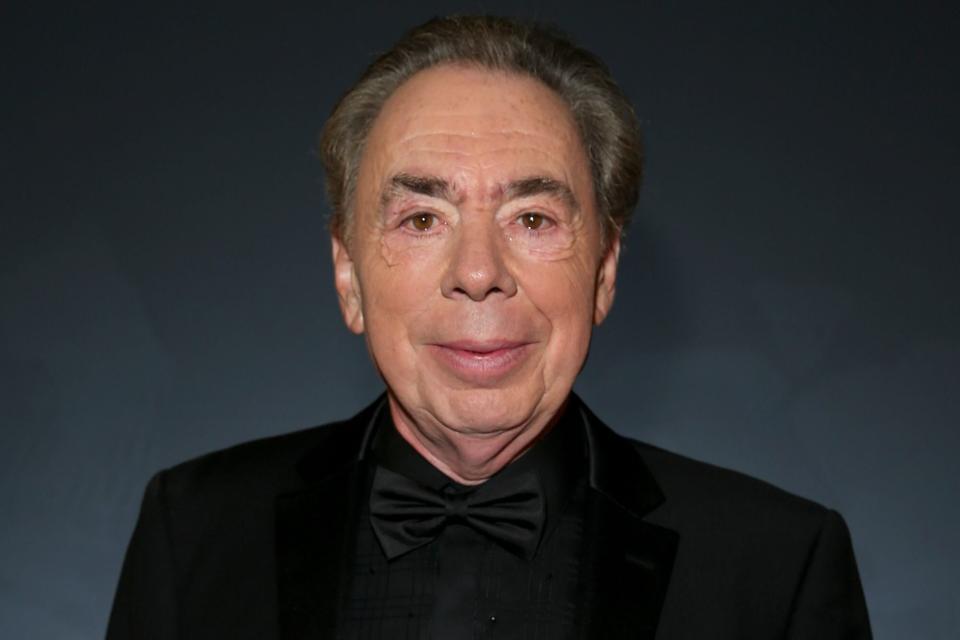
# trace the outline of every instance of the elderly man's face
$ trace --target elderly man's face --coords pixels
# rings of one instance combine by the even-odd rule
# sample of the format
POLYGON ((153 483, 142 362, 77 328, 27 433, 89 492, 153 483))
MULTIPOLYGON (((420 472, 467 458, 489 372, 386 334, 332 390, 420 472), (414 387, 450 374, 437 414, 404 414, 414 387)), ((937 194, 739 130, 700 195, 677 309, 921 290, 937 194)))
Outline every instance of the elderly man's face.
POLYGON ((421 72, 402 85, 386 103, 368 138, 359 169, 349 246, 334 239, 336 282, 346 323, 355 333, 365 332, 370 351, 391 392, 392 399, 417 425, 496 440, 497 434, 543 426, 563 403, 587 355, 592 326, 603 319, 612 304, 618 239, 611 239, 604 250, 588 161, 571 114, 559 97, 539 82, 525 77, 459 66, 440 66, 421 72))

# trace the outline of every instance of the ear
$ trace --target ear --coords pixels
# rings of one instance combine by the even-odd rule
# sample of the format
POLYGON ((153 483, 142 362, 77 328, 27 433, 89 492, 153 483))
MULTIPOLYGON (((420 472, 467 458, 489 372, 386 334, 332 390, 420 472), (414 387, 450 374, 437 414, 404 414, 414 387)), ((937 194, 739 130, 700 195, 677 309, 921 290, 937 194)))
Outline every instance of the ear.
POLYGON ((594 324, 598 325, 603 322, 612 307, 615 295, 615 286, 618 262, 621 245, 620 240, 620 235, 616 234, 609 242, 598 269, 594 311, 594 324))
POLYGON ((345 244, 340 237, 333 236, 332 241, 332 253, 335 282, 340 308, 346 325, 354 334, 362 334, 364 330, 364 322, 362 308, 362 298, 358 279, 356 275, 355 264, 352 259, 345 244))

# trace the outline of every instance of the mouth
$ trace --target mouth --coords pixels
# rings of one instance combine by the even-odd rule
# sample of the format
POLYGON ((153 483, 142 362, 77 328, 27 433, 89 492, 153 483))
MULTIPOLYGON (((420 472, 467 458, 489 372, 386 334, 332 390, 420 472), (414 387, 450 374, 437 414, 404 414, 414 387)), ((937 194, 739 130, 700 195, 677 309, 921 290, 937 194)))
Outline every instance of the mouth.
POLYGON ((531 342, 506 340, 476 341, 470 340, 428 344, 429 350, 441 364, 459 378, 478 383, 488 383, 501 379, 522 365, 530 351, 531 342))

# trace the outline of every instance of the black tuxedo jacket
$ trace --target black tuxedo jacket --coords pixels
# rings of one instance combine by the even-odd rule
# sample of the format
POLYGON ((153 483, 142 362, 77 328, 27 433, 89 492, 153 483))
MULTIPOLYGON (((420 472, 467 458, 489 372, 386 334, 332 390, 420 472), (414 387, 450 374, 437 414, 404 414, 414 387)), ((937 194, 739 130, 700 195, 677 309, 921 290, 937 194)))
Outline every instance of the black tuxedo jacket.
MULTIPOLYGON (((698 462, 618 436, 574 399, 584 418, 589 457, 589 484, 585 533, 589 551, 581 560, 583 585, 578 603, 579 637, 605 639, 857 639, 870 637, 868 618, 847 528, 837 513, 745 476, 698 462)), ((107 633, 108 640, 179 639, 284 640, 336 637, 336 612, 344 561, 349 557, 354 509, 360 500, 366 444, 380 400, 348 421, 232 447, 160 472, 150 481, 124 564, 107 633)))

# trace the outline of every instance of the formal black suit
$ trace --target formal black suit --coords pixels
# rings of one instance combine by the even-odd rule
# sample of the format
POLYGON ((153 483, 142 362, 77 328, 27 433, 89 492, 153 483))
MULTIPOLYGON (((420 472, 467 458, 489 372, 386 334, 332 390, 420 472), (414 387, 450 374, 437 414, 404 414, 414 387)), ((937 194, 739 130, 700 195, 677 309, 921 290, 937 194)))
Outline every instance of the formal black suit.
MULTIPOLYGON (((746 476, 694 461, 614 434, 574 398, 583 416, 588 453, 589 492, 585 516, 589 555, 582 559, 584 586, 578 603, 581 638, 733 639, 869 639, 868 619, 849 536, 839 514, 746 476)), ((292 639, 334 637, 341 580, 348 562, 357 505, 366 498, 361 488, 376 403, 348 421, 245 444, 205 456, 157 474, 149 483, 121 576, 107 636, 108 640, 221 638, 292 639)))

